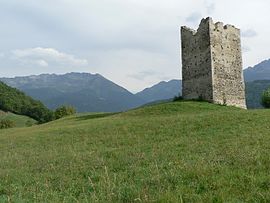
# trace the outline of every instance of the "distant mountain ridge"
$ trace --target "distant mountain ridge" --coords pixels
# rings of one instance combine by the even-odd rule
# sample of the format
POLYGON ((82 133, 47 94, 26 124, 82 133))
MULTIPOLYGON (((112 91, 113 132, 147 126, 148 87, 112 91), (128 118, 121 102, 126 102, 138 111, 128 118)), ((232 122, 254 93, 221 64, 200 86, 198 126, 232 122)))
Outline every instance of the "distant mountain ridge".
POLYGON ((246 99, 248 108, 263 108, 261 104, 261 96, 263 91, 270 87, 270 59, 266 60, 265 60, 258 64, 253 67, 250 67, 244 70, 244 75, 246 86, 246 99))
POLYGON ((0 80, 13 87, 15 87, 23 91, 34 98, 40 100, 49 108, 54 109, 61 105, 65 104, 74 106, 79 112, 111 112, 122 111, 139 106, 145 103, 145 101, 137 97, 127 90, 98 74, 82 73, 68 73, 63 75, 49 74, 44 74, 35 76, 31 76, 10 78, 0 78, 0 80))
POLYGON ((8 78, 0 78, 1 81, 24 92, 28 95, 43 102, 48 108, 53 109, 65 104, 74 106, 78 112, 112 112, 123 111, 143 105, 154 101, 170 99, 181 94, 181 80, 172 80, 167 82, 163 81, 151 87, 147 88, 140 92, 133 94, 124 88, 103 77, 99 74, 81 73, 73 73, 75 72, 61 75, 53 74, 46 74, 8 78))
MULTIPOLYGON (((45 74, 30 76, 10 78, 0 78, 0 80, 13 87, 15 87, 23 91, 30 96, 43 102, 49 109, 54 109, 64 104, 72 105, 80 112, 110 112, 123 111, 157 101, 167 100, 179 95, 181 95, 182 85, 181 80, 177 80, 163 81, 151 87, 147 88, 140 92, 133 94, 124 88, 118 85, 98 74, 82 73, 68 73, 63 75, 49 74, 45 74)), ((244 70, 244 74, 246 85, 246 92, 247 104, 249 108, 262 108, 260 101, 261 92, 270 87, 270 59, 264 61, 253 67, 250 67, 244 70)))
POLYGON ((152 102, 156 101, 169 99, 175 97, 173 96, 177 96, 181 95, 182 88, 182 84, 181 80, 178 80, 174 79, 167 82, 163 81, 151 87, 147 88, 142 91, 135 94, 135 95, 148 102, 152 102))
POLYGON ((253 67, 248 67, 248 68, 244 70, 244 74, 245 82, 248 82, 258 80, 270 80, 270 59, 266 60, 265 60, 258 64, 253 67))

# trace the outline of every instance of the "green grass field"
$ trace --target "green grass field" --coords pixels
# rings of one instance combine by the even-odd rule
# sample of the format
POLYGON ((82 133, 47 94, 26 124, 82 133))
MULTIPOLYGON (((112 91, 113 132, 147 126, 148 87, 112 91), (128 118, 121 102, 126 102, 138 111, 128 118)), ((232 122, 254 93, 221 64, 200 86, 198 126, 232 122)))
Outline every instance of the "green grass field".
MULTIPOLYGON (((11 113, 10 112, 6 113, 2 111, 0 111, 0 121, 4 119, 7 119, 13 121, 16 127, 25 127, 31 124, 32 125, 33 125, 37 122, 35 120, 26 116, 18 115, 11 113)), ((1 130, 0 133, 1 135, 1 130)))
POLYGON ((111 115, 107 114, 74 116, 38 126, 4 130, 0 131, 0 202, 131 202, 270 202, 270 110, 254 110, 250 111, 200 102, 175 102, 149 106, 123 113, 111 115))

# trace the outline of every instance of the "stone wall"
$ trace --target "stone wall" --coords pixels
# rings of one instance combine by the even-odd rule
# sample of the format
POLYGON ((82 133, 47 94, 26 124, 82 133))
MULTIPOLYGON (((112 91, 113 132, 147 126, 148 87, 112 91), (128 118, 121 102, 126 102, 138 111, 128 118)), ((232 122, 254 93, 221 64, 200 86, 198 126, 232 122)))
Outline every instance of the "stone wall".
POLYGON ((219 22, 214 24, 210 19, 210 38, 211 54, 213 66, 212 65, 213 75, 213 99, 215 103, 223 104, 241 107, 246 108, 244 85, 243 77, 242 64, 241 44, 240 39, 240 30, 230 25, 224 25, 219 22))
POLYGON ((196 31, 189 29, 191 28, 183 27, 181 28, 182 46, 182 78, 183 76, 182 85, 182 94, 184 98, 188 99, 192 99, 201 97, 211 102, 213 98, 212 81, 211 58, 210 41, 209 24, 207 20, 202 20, 198 30, 196 31))
POLYGON ((223 26, 221 22, 214 23, 210 17, 202 20, 197 31, 191 29, 186 27, 181 27, 182 49, 182 66, 183 88, 183 97, 186 99, 192 99, 201 98, 208 101, 216 103, 237 106, 242 108, 246 108, 244 85, 243 78, 242 63, 240 34, 240 30, 230 25, 223 26))

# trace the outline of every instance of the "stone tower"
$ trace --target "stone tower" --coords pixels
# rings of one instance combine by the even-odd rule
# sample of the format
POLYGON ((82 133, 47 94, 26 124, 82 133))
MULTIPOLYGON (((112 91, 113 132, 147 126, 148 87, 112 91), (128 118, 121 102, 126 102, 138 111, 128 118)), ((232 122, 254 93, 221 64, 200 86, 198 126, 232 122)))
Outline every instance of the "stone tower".
POLYGON ((182 51, 182 59, 183 95, 184 99, 194 99, 201 98, 210 102, 221 104, 246 108, 244 79, 243 81, 242 59, 240 35, 240 30, 231 25, 224 25, 220 22, 214 23, 211 18, 202 19, 202 20, 197 31, 191 29, 187 27, 181 27, 182 51))

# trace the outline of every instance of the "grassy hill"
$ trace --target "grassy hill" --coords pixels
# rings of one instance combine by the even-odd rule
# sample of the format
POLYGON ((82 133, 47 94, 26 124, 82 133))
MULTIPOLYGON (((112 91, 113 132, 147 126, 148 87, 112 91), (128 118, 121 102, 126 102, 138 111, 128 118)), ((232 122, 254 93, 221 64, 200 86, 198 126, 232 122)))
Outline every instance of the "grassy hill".
POLYGON ((250 111, 200 102, 175 102, 149 106, 118 114, 109 114, 87 115, 70 117, 30 128, 10 129, 1 131, 0 138, 0 201, 24 202, 152 202, 270 202, 270 196, 270 141, 269 130, 270 110, 254 110, 250 111))
POLYGON ((35 120, 31 118, 26 116, 18 115, 11 113, 10 112, 6 113, 0 110, 0 121, 4 119, 7 119, 13 121, 15 123, 15 127, 24 127, 35 124, 36 122, 35 120))

